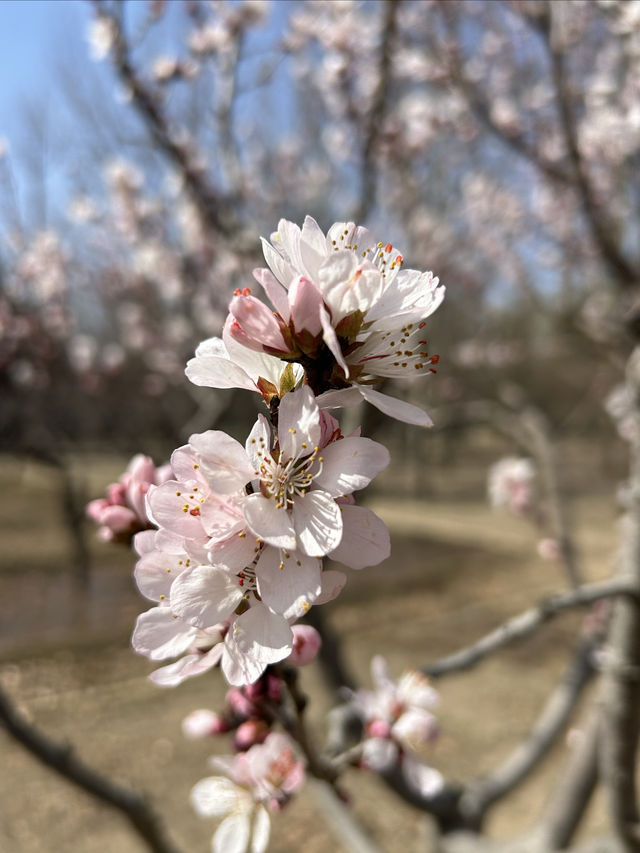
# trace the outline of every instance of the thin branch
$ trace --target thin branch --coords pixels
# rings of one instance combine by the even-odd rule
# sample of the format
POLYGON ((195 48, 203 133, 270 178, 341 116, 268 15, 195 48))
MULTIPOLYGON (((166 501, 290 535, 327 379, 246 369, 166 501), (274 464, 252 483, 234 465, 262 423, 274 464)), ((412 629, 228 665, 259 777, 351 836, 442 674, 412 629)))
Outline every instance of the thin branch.
POLYGON ((609 580, 581 586, 576 589, 552 595, 543 599, 535 606, 508 620, 472 645, 445 657, 428 666, 424 667, 423 672, 433 678, 471 668, 490 654, 526 636, 564 610, 585 606, 603 599, 619 596, 625 596, 638 599, 638 593, 634 586, 625 579, 617 578, 609 580))
POLYGON ((623 255, 614 236, 612 227, 605 219, 590 183, 586 168, 580 152, 577 133, 567 78, 565 58, 554 23, 557 24, 557 16, 560 12, 559 4, 547 3, 549 27, 542 30, 551 61, 552 77, 555 88, 563 135, 575 177, 575 185, 582 202, 585 215, 595 241, 599 248, 605 262, 620 284, 626 286, 637 285, 640 274, 623 255))
POLYGON ((542 760, 564 729, 585 687, 595 672, 593 661, 593 650, 600 638, 591 635, 581 642, 574 659, 558 685, 549 697, 541 714, 524 740, 520 742, 511 754, 489 775, 469 784, 460 801, 460 810, 474 824, 480 825, 489 807, 512 791, 527 778, 532 769, 542 760))
MULTIPOLYGON (((614 829, 625 851, 638 851, 640 847, 640 816, 638 805, 636 783, 636 758, 640 735, 640 603, 637 598, 617 602, 612 618, 611 626, 609 660, 605 669, 603 692, 604 733, 601 763, 614 829)), ((620 569, 621 580, 632 585, 636 592, 640 591, 640 346, 630 356, 627 372, 627 386, 633 395, 634 405, 633 412, 634 430, 631 438, 630 483, 631 504, 625 523, 620 569)))
POLYGON ((392 50, 397 31, 397 15, 401 0, 386 0, 384 7, 384 15, 382 41, 380 51, 378 78, 370 109, 368 113, 361 154, 360 168, 361 196, 359 204, 353 218, 355 222, 364 221, 375 201, 377 178, 377 171, 374 166, 374 155, 384 118, 389 92, 392 73, 392 50))
POLYGON ((187 189, 203 220, 212 231, 228 236, 234 230, 228 220, 227 211, 222 208, 223 200, 215 188, 211 186, 202 168, 190 151, 188 145, 178 140, 172 130, 168 120, 161 108, 160 95, 143 81, 134 68, 130 58, 128 45, 117 14, 111 14, 97 1, 100 16, 110 19, 116 35, 112 55, 112 59, 115 70, 131 96, 132 103, 148 126, 157 145, 167 156, 180 173, 187 189))
POLYGON ((585 812, 598 781, 598 754, 599 736, 601 732, 600 716, 596 709, 591 709, 591 715, 583 730, 580 742, 572 747, 565 767, 551 793, 541 819, 534 833, 541 843, 553 849, 564 849, 570 842, 585 812))
POLYGON ((165 828, 142 794, 117 784, 90 767, 75 755, 71 746, 53 741, 24 719, 13 706, 9 698, 0 689, 0 721, 10 736, 20 743, 41 762, 84 791, 117 810, 129 821, 130 825, 153 853, 179 853, 178 848, 168 839, 165 828))

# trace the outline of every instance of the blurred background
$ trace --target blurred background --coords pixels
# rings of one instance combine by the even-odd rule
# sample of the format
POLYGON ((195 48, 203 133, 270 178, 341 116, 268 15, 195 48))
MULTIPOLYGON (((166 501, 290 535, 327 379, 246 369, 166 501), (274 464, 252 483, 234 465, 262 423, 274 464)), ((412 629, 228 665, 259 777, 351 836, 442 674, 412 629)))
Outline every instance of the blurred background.
MULTIPOLYGON (((70 739, 94 766, 149 791, 185 850, 206 850, 212 828, 189 812, 187 791, 206 772, 207 747, 181 741, 180 719, 195 707, 217 707, 225 691, 218 679, 204 677, 164 692, 146 681, 151 665, 129 651, 129 637, 136 615, 147 606, 134 588, 131 551, 99 540, 85 518, 85 505, 120 475, 135 452, 161 463, 194 432, 217 427, 243 439, 257 409, 251 394, 195 388, 183 374, 198 342, 220 332, 233 288, 252 285, 251 269, 262 264, 259 236, 269 237, 281 217, 300 223, 310 213, 325 230, 337 220, 355 220, 401 250, 406 267, 432 270, 447 287, 447 300, 427 324, 429 351, 441 354, 437 375, 388 390, 428 409, 437 425, 430 431, 390 422, 368 409, 348 416, 392 450, 392 464, 365 497, 392 529, 392 558, 380 567, 353 576, 327 618, 344 637, 346 660, 364 683, 373 651, 384 652, 396 673, 452 652, 571 578, 607 577, 616 545, 616 484, 626 476, 624 362, 640 331, 640 4, 634 0, 299 0, 70 2, 2 1, 0 7, 0 402, 1 542, 0 682, 23 711, 53 736, 70 739), (487 470, 502 456, 529 457, 534 472, 528 501, 497 510, 487 502, 487 470)), ((531 724, 573 647, 579 618, 567 615, 542 634, 471 673, 442 681, 441 737, 428 760, 452 778, 480 775, 508 753, 531 724)), ((136 851, 144 848, 119 819, 50 774, 6 739, 1 743, 7 771, 0 783, 0 851, 136 851)), ((424 849, 425 818, 394 802, 376 781, 354 776, 355 809, 386 851, 424 849)), ((491 813, 490 832, 505 836, 532 821, 548 792, 554 761, 545 761, 509 803, 491 813)), ((327 850, 328 830, 304 796, 283 815, 272 851, 327 850)), ((316 721, 331 701, 318 670, 308 669, 302 685, 314 696, 316 721)), ((597 800, 581 832, 596 832, 605 818, 597 800)))

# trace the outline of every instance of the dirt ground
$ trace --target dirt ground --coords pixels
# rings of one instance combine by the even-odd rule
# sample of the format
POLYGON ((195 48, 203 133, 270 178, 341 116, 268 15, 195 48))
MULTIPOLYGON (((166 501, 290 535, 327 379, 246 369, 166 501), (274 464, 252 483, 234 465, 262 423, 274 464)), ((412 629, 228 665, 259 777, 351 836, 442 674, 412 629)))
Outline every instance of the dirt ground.
MULTIPOLYGON (((224 739, 194 743, 182 739, 180 720, 194 708, 219 708, 226 689, 218 672, 193 679, 175 689, 157 689, 146 677, 153 667, 129 649, 129 636, 135 617, 146 605, 135 590, 131 575, 132 557, 126 551, 92 542, 92 571, 88 588, 78 593, 70 567, 67 542, 61 533, 55 481, 47 470, 1 458, 3 541, 0 557, 0 589, 4 603, 0 625, 0 682, 26 714, 54 739, 70 741, 85 760, 111 777, 145 790, 165 819, 180 850, 198 853, 208 850, 215 823, 196 818, 188 804, 189 789, 208 772, 207 756, 228 750, 224 739)), ((564 583, 557 565, 536 556, 537 535, 527 522, 490 509, 481 497, 482 464, 447 489, 447 472, 433 477, 420 495, 415 473, 391 472, 368 504, 384 518, 392 532, 392 557, 380 566, 350 575, 342 596, 326 608, 331 622, 343 637, 348 662, 366 686, 371 655, 382 651, 396 676, 461 647, 564 583), (397 479, 411 478, 415 497, 401 497, 397 479)), ((537 716, 550 689, 569 662, 582 617, 574 612, 559 617, 523 642, 478 665, 472 672, 439 680, 441 736, 425 757, 449 778, 463 780, 486 773, 507 755, 537 716)), ((134 853, 146 849, 116 814, 58 778, 0 732, 0 853, 134 853)), ((362 823, 386 853, 424 853, 429 820, 400 801, 371 775, 353 770, 343 784, 362 823)), ((575 522, 587 580, 609 575, 616 546, 615 506, 600 483, 589 489, 576 489, 575 522)), ((492 812, 488 831, 498 838, 527 829, 553 791, 554 780, 569 748, 563 741, 520 789, 492 812)), ((315 807, 312 791, 304 791, 275 819, 270 853, 321 853, 341 845, 315 807)), ((322 718, 331 700, 314 665, 302 671, 302 685, 312 699, 310 721, 323 738, 322 718)), ((92 497, 122 468, 120 460, 93 460, 89 466, 92 497)), ((607 827, 603 805, 597 797, 580 832, 587 837, 607 827)))

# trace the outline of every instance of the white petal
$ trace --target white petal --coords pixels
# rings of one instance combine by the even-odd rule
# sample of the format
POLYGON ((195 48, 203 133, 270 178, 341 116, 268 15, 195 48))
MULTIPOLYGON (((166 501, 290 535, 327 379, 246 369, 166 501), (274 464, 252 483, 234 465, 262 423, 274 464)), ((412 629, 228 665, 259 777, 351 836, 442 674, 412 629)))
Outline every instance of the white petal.
POLYGON ((346 505, 342 505, 341 510, 344 524, 343 537, 337 548, 330 553, 330 558, 346 565, 353 569, 360 569, 377 564, 390 556, 390 541, 389 532, 383 521, 369 509, 362 507, 346 505))
POLYGON ((187 377, 194 385, 223 389, 237 388, 257 391, 256 384, 241 367, 235 364, 228 359, 217 356, 198 356, 188 361, 185 371, 187 377))
POLYGON ((409 784, 422 795, 427 797, 434 796, 440 792, 444 784, 444 779, 441 773, 435 769, 421 762, 418 758, 408 751, 404 751, 402 766, 402 771, 409 784))
POLYGON ((197 629, 192 628, 173 615, 168 607, 157 606, 138 616, 132 639, 132 644, 135 651, 148 657, 153 660, 158 660, 171 657, 176 657, 186 651, 193 642, 197 633, 197 629))
POLYGON ((292 549, 296 548, 296 539, 292 521, 286 509, 276 509, 276 500, 255 494, 247 497, 243 505, 244 516, 247 524, 253 533, 269 544, 278 547, 292 549))
POLYGON ((287 289, 290 283, 296 275, 290 264, 282 258, 280 254, 274 249, 272 245, 262 238, 261 240, 265 260, 278 281, 287 289))
POLYGON ((372 389, 367 386, 358 386, 358 389, 362 396, 366 400, 384 413, 398 420, 408 423, 426 427, 433 426, 433 421, 424 411, 413 405, 381 393, 372 389))
POLYGON ((328 409, 357 406, 362 403, 362 395, 357 387, 352 386, 348 388, 337 390, 327 391, 317 397, 316 401, 321 408, 328 409))
POLYGON ((185 569, 185 554, 168 554, 158 550, 154 550, 144 555, 137 563, 134 572, 134 577, 141 593, 146 597, 154 601, 160 601, 168 599, 170 589, 174 579, 185 569))
POLYGON ((204 529, 200 517, 192 514, 189 510, 190 504, 185 502, 184 492, 188 490, 190 484, 176 481, 169 481, 160 486, 151 486, 147 494, 147 501, 148 513, 155 524, 177 535, 191 539, 204 539, 204 529))
POLYGON ((218 776, 203 778, 193 788, 190 795, 190 802, 196 813, 203 817, 221 817, 236 809, 239 802, 247 801, 248 793, 235 784, 232 780, 225 777, 218 776))
POLYGON ((256 809, 253 826, 251 845, 251 853, 264 853, 268 846, 270 834, 270 818, 266 809, 262 805, 258 805, 256 809))
POLYGON ((278 436, 281 453, 285 459, 296 458, 301 454, 308 455, 319 442, 321 433, 319 409, 312 391, 307 385, 302 388, 284 395, 278 410, 278 436), (303 452, 302 443, 307 445, 306 453, 303 452))
POLYGON ((252 684, 262 675, 268 663, 255 660, 241 651, 233 641, 232 636, 228 635, 225 640, 221 666, 224 676, 231 685, 238 686, 252 684))
POLYGON ((321 562, 315 557, 308 557, 298 552, 287 552, 267 546, 261 555, 256 568, 258 591, 264 604, 273 611, 283 615, 286 619, 299 616, 308 610, 320 593, 321 589, 321 562))
POLYGON ((336 361, 344 372, 346 377, 350 376, 349 368, 344 358, 339 341, 328 312, 322 305, 320 311, 320 317, 323 333, 323 340, 333 355, 336 361))
POLYGON ((209 430, 203 433, 192 435, 189 440, 190 445, 198 456, 204 473, 212 489, 221 494, 230 494, 242 488, 255 477, 255 472, 243 446, 237 441, 223 431, 215 430, 209 430))
POLYGON ((327 603, 335 599, 340 593, 344 587, 347 581, 346 575, 342 572, 335 570, 328 570, 323 572, 321 582, 321 595, 316 599, 315 604, 318 605, 327 603))
POLYGON ((171 610, 189 624, 204 628, 212 626, 226 619, 231 615, 242 599, 243 591, 236 578, 220 568, 208 565, 203 565, 187 570, 177 578, 171 589, 171 610))
POLYGON ((230 815, 220 825, 214 835, 212 849, 214 853, 246 853, 248 847, 250 836, 250 812, 241 812, 243 813, 230 815))
POLYGON ((194 654, 185 656, 173 663, 158 669, 151 673, 149 677, 157 686, 170 687, 176 686, 188 678, 202 673, 209 670, 219 662, 222 655, 223 647, 222 643, 218 643, 215 647, 205 654, 194 654))
POLYGON ((256 540, 251 534, 247 535, 244 531, 239 531, 245 535, 236 534, 224 540, 214 543, 209 550, 209 562, 213 565, 221 567, 227 570, 238 571, 250 564, 255 557, 257 550, 256 540))
POLYGON ((322 451, 322 470, 315 478, 314 483, 333 497, 350 494, 367 486, 375 476, 389 464, 390 458, 389 451, 381 444, 366 438, 348 437, 325 446, 322 451))
POLYGON ((233 642, 239 651, 256 661, 264 663, 274 663, 289 655, 293 647, 293 635, 290 627, 285 619, 281 616, 271 612, 265 607, 256 602, 250 609, 234 620, 230 628, 233 642))
POLYGON ((270 450, 271 442, 271 432, 267 420, 264 415, 260 414, 249 435, 245 443, 245 451, 254 469, 258 470, 262 460, 262 456, 270 450))
POLYGON ((300 548, 309 556, 323 556, 336 548, 341 541, 343 528, 342 518, 338 504, 327 494, 318 490, 313 490, 302 496, 296 496, 293 507, 293 515, 295 530, 300 548))

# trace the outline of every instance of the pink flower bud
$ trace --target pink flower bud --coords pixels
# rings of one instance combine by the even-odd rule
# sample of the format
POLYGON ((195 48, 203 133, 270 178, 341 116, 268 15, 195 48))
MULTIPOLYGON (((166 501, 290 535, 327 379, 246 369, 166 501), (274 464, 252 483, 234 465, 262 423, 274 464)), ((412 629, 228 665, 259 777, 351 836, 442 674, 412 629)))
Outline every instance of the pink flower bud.
POLYGON ((230 729, 223 717, 211 711, 204 709, 200 709, 192 712, 182 721, 182 730, 185 737, 191 740, 196 740, 223 733, 230 729))
POLYGON ((537 551, 539 556, 543 559, 551 561, 556 561, 560 559, 561 554, 559 544, 556 539, 548 538, 544 538, 539 541, 537 545, 537 551))
POLYGON ((274 702, 280 702, 282 695, 282 683, 279 677, 270 673, 266 675, 267 689, 267 695, 268 699, 274 702))
POLYGON ((269 732, 269 726, 264 720, 248 720, 240 725, 236 731, 234 737, 234 746, 237 751, 245 751, 256 744, 264 742, 269 732))
POLYGON ((228 690, 226 697, 226 705, 235 716, 241 718, 246 718, 250 717, 256 712, 256 708, 254 704, 244 693, 240 688, 235 687, 228 690))
POLYGON ((100 519, 101 524, 109 528, 116 534, 135 531, 138 527, 136 514, 130 509, 124 506, 116 505, 105 507, 100 519))
POLYGON ((303 666, 312 662, 316 657, 320 649, 322 642, 320 635, 316 629, 308 625, 295 625, 292 627, 293 635, 293 650, 291 654, 287 659, 287 662, 295 666, 303 666))
POLYGON ((372 720, 367 727, 368 733, 370 737, 381 738, 389 738, 391 734, 391 729, 388 723, 380 719, 372 720))
POLYGON ((294 280, 289 289, 288 296, 290 308, 290 317, 296 332, 308 331, 314 338, 322 333, 322 324, 320 318, 320 309, 323 305, 323 300, 321 292, 315 284, 303 276, 300 276, 294 280))
POLYGON ((110 504, 117 505, 126 506, 126 490, 124 485, 120 483, 112 483, 107 488, 107 499, 110 504))
POLYGON ((229 325, 229 332, 232 338, 246 347, 255 351, 288 354, 290 349, 283 336, 279 322, 266 305, 254 297, 238 293, 232 300, 230 304, 230 312, 235 321, 229 325))

